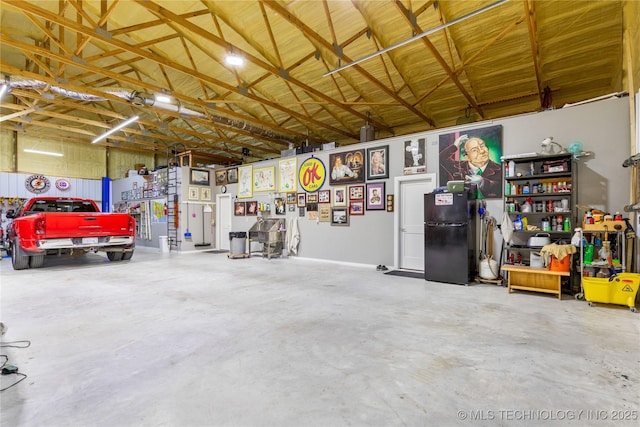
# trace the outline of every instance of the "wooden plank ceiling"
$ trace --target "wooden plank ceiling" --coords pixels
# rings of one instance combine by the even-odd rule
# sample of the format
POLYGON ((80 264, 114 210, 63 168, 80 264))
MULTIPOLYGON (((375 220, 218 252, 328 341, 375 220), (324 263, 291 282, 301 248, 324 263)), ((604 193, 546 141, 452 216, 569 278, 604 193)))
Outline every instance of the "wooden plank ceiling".
POLYGON ((1 79, 12 88, 0 103, 1 126, 31 134, 85 143, 128 118, 137 115, 140 119, 99 143, 103 145, 165 153, 168 148, 181 147, 210 153, 220 165, 278 157, 281 150, 305 144, 336 142, 341 145, 359 142, 362 125, 374 126, 376 139, 556 107, 622 90, 622 4, 618 1, 510 0, 488 8, 497 1, 291 0, 195 1, 149 0, 5 0, 1 2, 1 79), (331 74, 334 69, 438 27, 428 35, 331 74), (245 57, 243 66, 228 66, 223 58, 231 52, 245 57), (169 102, 154 101, 157 94, 170 95, 169 102), (487 11, 456 21, 486 7, 487 11))

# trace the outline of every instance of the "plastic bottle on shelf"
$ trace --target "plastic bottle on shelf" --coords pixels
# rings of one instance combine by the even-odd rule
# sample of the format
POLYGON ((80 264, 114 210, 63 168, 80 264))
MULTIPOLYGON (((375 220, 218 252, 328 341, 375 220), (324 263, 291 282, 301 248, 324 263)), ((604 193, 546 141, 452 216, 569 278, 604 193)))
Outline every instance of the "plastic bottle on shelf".
POLYGON ((510 194, 512 195, 516 195, 517 193, 516 184, 514 183, 511 184, 511 189, 510 194))
POLYGON ((505 182, 505 196, 510 196, 511 194, 511 184, 509 182, 505 182))
POLYGON ((509 176, 511 177, 515 177, 516 175, 516 169, 515 162, 512 160, 510 160, 508 164, 509 170, 509 176))
POLYGON ((565 217, 564 222, 564 231, 566 232, 571 231, 571 226, 569 217, 565 217))
POLYGON ((522 222, 521 215, 518 214, 513 222, 515 232, 516 231, 522 231, 522 226, 523 226, 522 222))
POLYGON ((528 180, 524 185, 523 187, 522 194, 529 194, 530 192, 530 186, 528 180))
POLYGON ((531 160, 529 170, 531 176, 533 176, 535 173, 533 160, 532 162, 531 160))

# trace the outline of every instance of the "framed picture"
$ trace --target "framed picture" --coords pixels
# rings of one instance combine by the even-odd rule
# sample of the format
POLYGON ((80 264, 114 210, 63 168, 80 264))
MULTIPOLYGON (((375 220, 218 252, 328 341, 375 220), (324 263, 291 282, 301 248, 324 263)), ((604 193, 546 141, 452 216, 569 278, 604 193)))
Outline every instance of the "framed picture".
POLYGON ((278 191, 284 193, 293 192, 297 192, 297 157, 285 159, 279 161, 278 170, 278 191))
POLYGON ((404 167, 403 171, 405 175, 409 174, 424 173, 426 172, 426 139, 424 138, 409 140, 404 142, 404 167))
POLYGON ((197 185, 203 185, 210 186, 210 179, 209 170, 201 169, 191 169, 190 180, 190 184, 197 185))
POLYGON ((307 203, 306 208, 308 213, 309 212, 317 212, 318 210, 318 203, 307 203))
POLYGON ((349 226, 349 217, 348 210, 345 206, 345 208, 332 208, 331 213, 331 225, 345 226, 349 226))
POLYGON ((305 207, 298 207, 299 212, 299 216, 301 217, 305 217, 306 211, 305 207))
POLYGON ((389 177, 389 145, 367 149, 367 180, 385 179, 389 177))
POLYGON ((238 198, 249 198, 253 196, 252 175, 252 171, 253 169, 251 165, 238 167, 238 198))
POLYGON ((297 195, 294 193, 287 193, 286 198, 286 203, 289 204, 296 204, 297 202, 297 195))
POLYGON ((238 168, 232 168, 227 170, 227 183, 229 184, 233 184, 238 182, 238 168))
POLYGON ((291 212, 295 212, 297 206, 294 204, 290 204, 292 205, 288 205, 288 211, 291 212))
POLYGON ((318 203, 330 203, 330 194, 331 194, 330 190, 322 190, 318 192, 318 203))
POLYGON ((300 207, 305 207, 306 205, 306 193, 297 193, 297 206, 300 207))
POLYGON ((364 203, 363 199, 358 201, 350 201, 349 206, 349 215, 364 215, 364 203))
POLYGON ((363 200, 364 198, 364 186, 360 185, 361 186, 350 186, 349 189, 349 200, 363 200))
POLYGON ((238 201, 234 202, 234 215, 237 216, 245 216, 246 214, 246 205, 244 201, 238 201))
POLYGON ((253 174, 253 192, 275 191, 275 167, 271 167, 259 168, 254 169, 253 174))
POLYGON ((227 178, 227 170, 218 170, 216 171, 215 172, 215 178, 216 186, 220 186, 225 185, 228 183, 227 178))
POLYGON ((320 204, 318 214, 320 223, 321 222, 330 222, 331 218, 331 207, 327 204, 320 204))
POLYGON ((346 186, 335 186, 337 187, 333 187, 333 205, 337 207, 346 207, 347 205, 347 201, 346 186))
POLYGON ((308 193, 306 199, 307 199, 307 203, 314 202, 312 203, 317 203, 318 201, 318 194, 316 193, 308 193))
POLYGON ((365 150, 362 149, 339 153, 330 154, 330 166, 331 170, 330 177, 330 184, 333 185, 344 183, 361 183, 365 182, 365 150))
POLYGON ((203 201, 211 201, 212 197, 212 195, 211 188, 207 187, 200 189, 200 200, 203 201))
POLYGON ((367 183, 366 200, 366 210, 385 210, 385 185, 384 181, 379 183, 367 183))
POLYGON ((318 212, 316 211, 308 211, 307 214, 307 219, 309 220, 316 221, 318 218, 318 212))
POLYGON ((280 197, 278 197, 274 199, 275 209, 275 214, 278 215, 285 215, 286 213, 286 207, 284 198, 280 197))
POLYGON ((444 186, 448 181, 459 180, 465 181, 472 177, 477 178, 479 184, 478 198, 500 198, 503 194, 502 167, 501 163, 502 149, 502 125, 465 130, 439 135, 439 180, 444 186))
POLYGON ((188 200, 199 200, 200 194, 200 188, 198 187, 191 187, 191 185, 188 189, 188 200))
POLYGON ((247 201, 246 204, 246 215, 253 215, 253 216, 257 215, 258 211, 258 202, 256 201, 247 201))

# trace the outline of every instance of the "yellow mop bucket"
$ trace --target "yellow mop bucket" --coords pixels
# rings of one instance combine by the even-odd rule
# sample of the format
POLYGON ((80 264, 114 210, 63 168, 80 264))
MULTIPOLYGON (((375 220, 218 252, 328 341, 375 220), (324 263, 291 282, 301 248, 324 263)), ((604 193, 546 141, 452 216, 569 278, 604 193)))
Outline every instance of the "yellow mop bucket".
POLYGON ((582 283, 585 300, 589 302, 589 306, 593 302, 622 305, 628 306, 632 312, 636 312, 635 303, 636 295, 640 285, 640 274, 636 273, 624 273, 616 274, 612 279, 606 278, 582 277, 582 283))

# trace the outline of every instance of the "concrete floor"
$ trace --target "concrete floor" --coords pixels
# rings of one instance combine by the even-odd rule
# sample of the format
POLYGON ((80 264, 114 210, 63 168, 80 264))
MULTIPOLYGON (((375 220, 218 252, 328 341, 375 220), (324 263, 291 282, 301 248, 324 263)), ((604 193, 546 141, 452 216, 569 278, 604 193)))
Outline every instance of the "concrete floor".
MULTIPOLYGON (((0 394, 1 426, 408 426, 637 425, 640 408, 640 316, 621 306, 591 307, 566 295, 561 302, 555 296, 522 292, 507 293, 506 288, 488 284, 460 286, 382 274, 372 266, 356 266, 297 259, 228 259, 225 254, 200 253, 162 254, 153 249, 139 248, 130 262, 110 263, 102 253, 75 259, 48 259, 43 269, 12 271, 9 258, 1 261, 1 320, 9 327, 2 341, 31 340, 31 347, 0 349, 28 378, 0 394)), ((12 374, 0 377, 2 389, 16 379, 12 374)))

